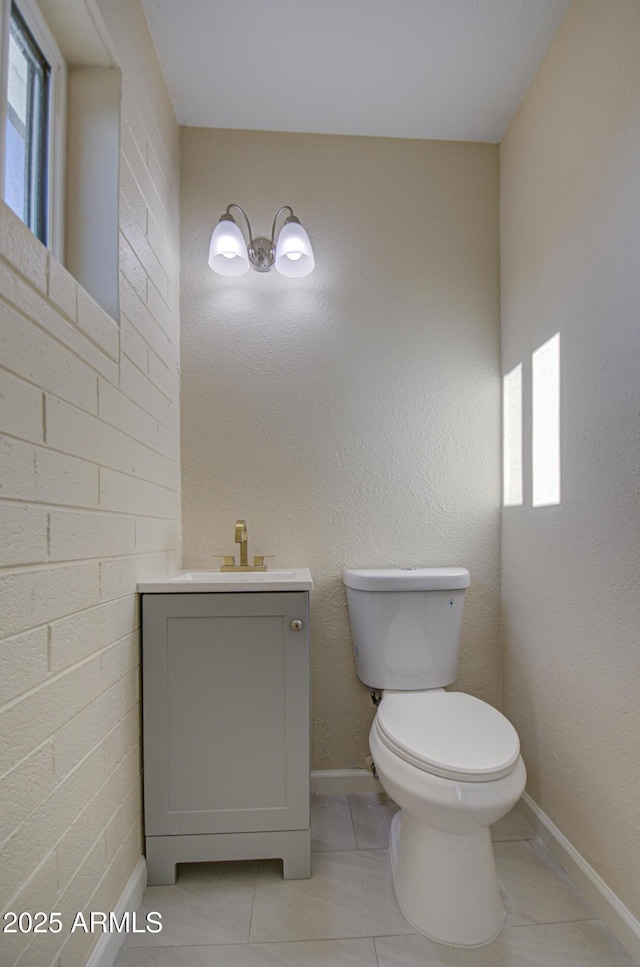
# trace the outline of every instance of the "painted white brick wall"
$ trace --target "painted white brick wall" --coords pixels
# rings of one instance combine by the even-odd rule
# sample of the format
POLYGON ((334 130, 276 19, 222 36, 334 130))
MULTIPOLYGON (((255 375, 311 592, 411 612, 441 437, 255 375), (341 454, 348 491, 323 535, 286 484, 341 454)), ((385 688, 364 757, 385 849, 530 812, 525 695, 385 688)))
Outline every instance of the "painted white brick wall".
MULTIPOLYGON (((122 70, 120 205, 120 321, 112 320, 3 204, 0 209, 0 793, 0 909, 60 911, 67 926, 78 910, 112 910, 141 854, 139 612, 135 581, 179 562, 179 508, 178 131, 139 2, 111 0, 100 7, 122 70)), ((98 937, 64 931, 59 935, 0 937, 0 964, 24 967, 81 967, 98 937)))

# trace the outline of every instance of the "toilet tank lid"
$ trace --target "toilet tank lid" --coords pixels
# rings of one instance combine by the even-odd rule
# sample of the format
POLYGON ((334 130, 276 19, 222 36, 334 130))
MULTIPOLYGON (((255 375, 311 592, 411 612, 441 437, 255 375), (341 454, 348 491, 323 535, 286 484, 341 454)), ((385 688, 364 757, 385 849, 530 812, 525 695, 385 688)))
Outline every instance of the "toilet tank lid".
POLYGON ((434 590, 452 590, 468 588, 470 584, 470 572, 464 567, 395 567, 393 568, 351 569, 343 572, 343 579, 346 586, 354 589, 368 591, 411 591, 434 590))

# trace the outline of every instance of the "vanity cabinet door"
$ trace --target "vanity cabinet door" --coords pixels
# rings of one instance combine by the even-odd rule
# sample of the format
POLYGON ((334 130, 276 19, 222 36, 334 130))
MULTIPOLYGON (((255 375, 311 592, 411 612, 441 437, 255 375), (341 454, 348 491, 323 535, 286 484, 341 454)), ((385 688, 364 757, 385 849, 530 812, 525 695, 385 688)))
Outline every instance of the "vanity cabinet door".
POLYGON ((307 592, 148 594, 143 595, 143 691, 145 822, 147 836, 307 829, 309 824, 309 675, 308 596, 307 592))

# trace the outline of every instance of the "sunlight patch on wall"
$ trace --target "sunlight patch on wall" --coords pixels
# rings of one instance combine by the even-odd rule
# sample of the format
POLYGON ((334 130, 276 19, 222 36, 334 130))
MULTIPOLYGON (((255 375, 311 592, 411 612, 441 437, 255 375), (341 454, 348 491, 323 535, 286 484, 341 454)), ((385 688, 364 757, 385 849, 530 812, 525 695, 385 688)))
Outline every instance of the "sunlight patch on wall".
POLYGON ((522 468, 522 364, 518 365, 503 377, 503 506, 512 506, 521 505, 523 501, 522 468))
POLYGON ((553 337, 537 349, 532 356, 532 503, 534 507, 560 504, 560 334, 556 333, 553 337))

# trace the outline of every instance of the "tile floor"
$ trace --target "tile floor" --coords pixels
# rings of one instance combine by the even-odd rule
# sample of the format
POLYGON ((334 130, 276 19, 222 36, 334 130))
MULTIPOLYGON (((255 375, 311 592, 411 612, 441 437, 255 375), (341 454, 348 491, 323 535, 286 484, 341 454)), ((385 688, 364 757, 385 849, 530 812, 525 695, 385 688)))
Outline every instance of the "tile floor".
POLYGON ((605 926, 516 810, 492 828, 499 879, 506 910, 505 928, 497 940, 481 949, 448 948, 417 934, 401 914, 394 895, 388 853, 388 827, 396 807, 385 795, 317 796, 312 799, 313 876, 308 880, 283 880, 280 861, 180 865, 176 886, 147 888, 139 916, 153 910, 162 913, 163 928, 160 934, 129 934, 114 967, 406 967, 635 967, 634 962, 605 926))

